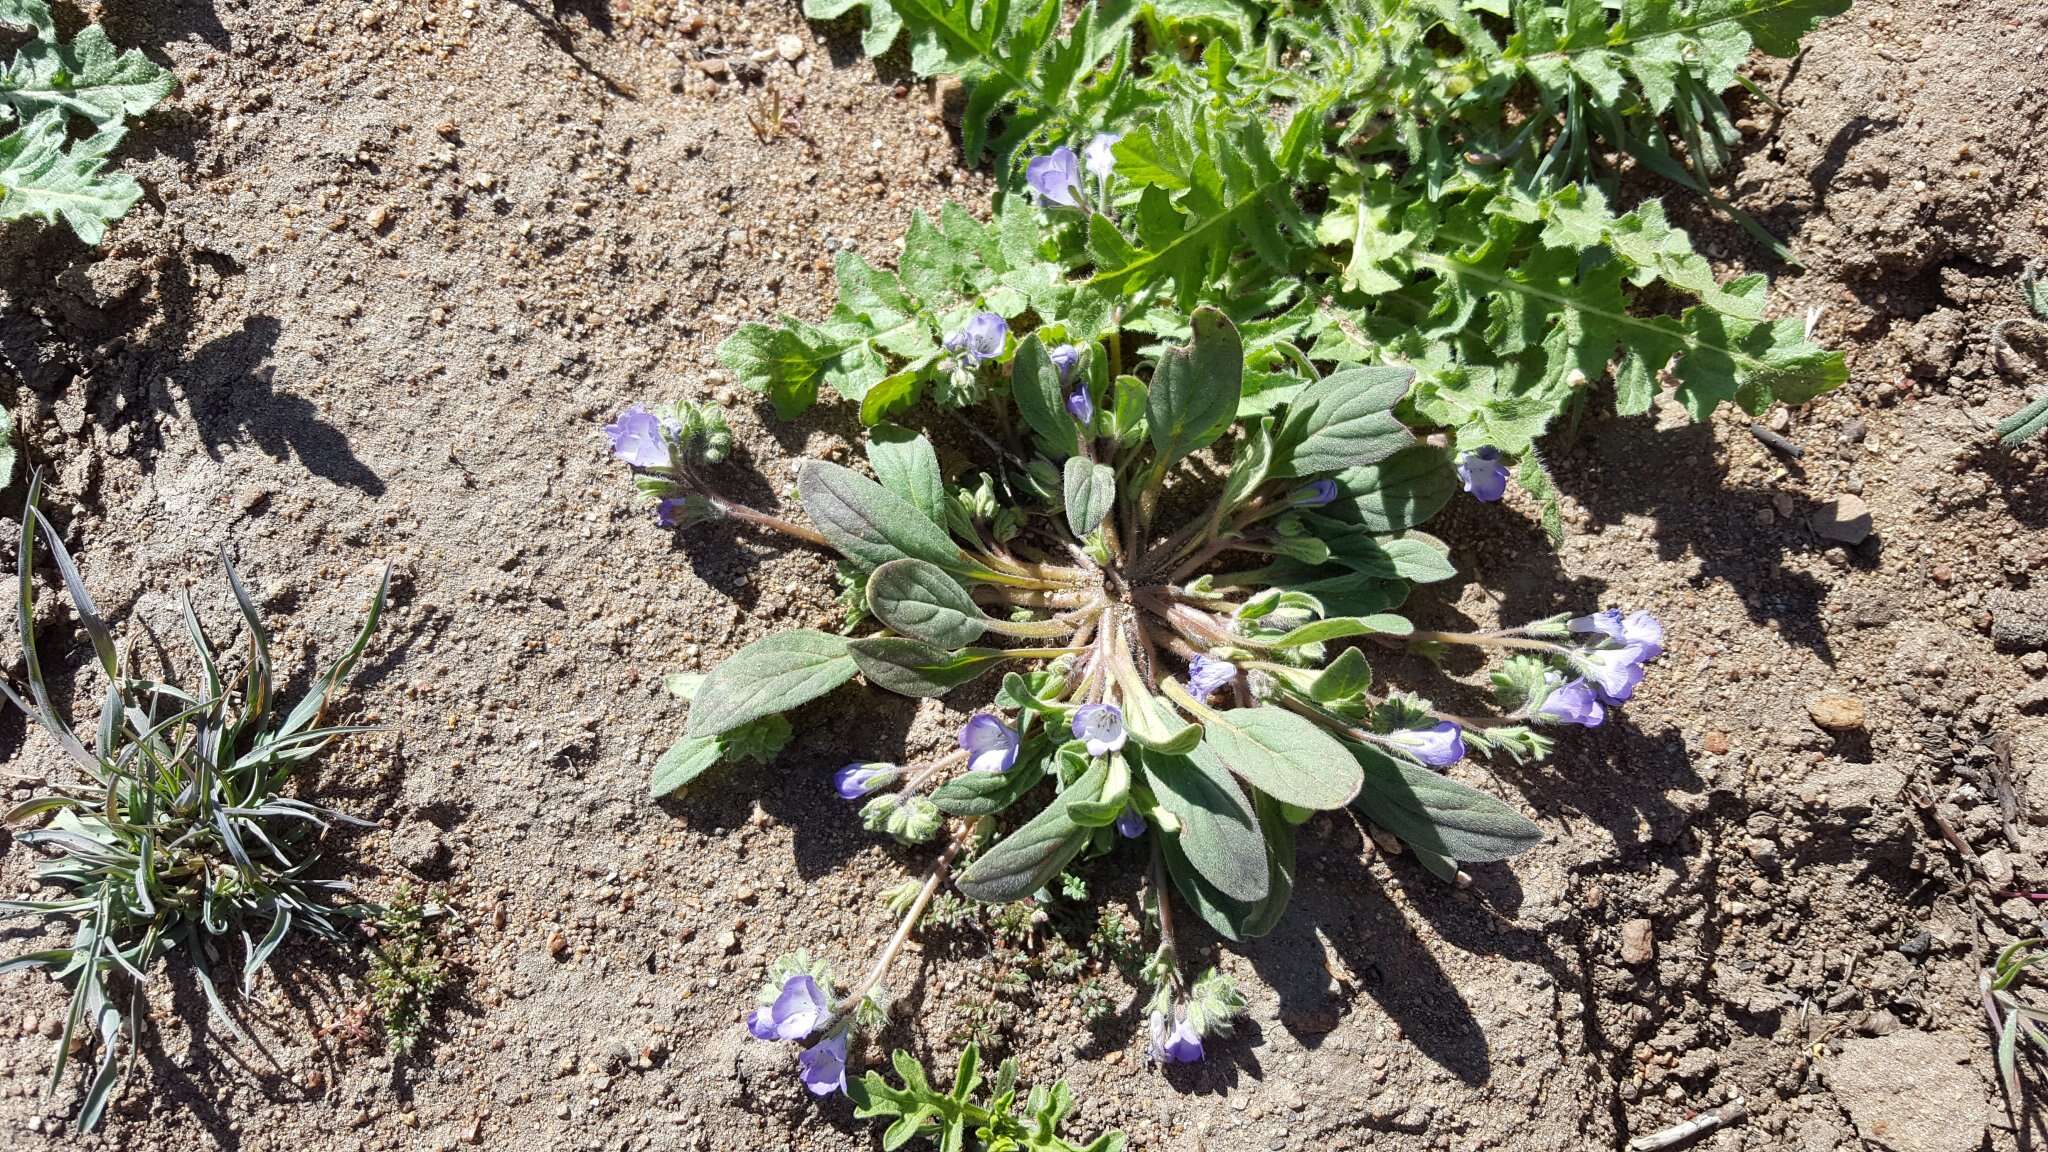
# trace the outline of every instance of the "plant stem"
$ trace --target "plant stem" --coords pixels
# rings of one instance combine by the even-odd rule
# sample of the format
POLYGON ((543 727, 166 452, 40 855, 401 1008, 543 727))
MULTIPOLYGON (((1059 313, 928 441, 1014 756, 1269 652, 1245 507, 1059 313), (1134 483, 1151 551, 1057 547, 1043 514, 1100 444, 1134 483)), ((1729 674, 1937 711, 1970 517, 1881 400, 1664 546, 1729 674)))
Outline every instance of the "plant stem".
POLYGON ((1168 958, 1168 966, 1176 991, 1184 991, 1184 983, 1179 964, 1177 941, 1162 849, 1156 834, 1152 839, 1152 880, 1158 913, 1162 950, 1168 958))
POLYGON ((832 1015, 839 1016, 860 1002, 884 977, 949 871, 953 860, 966 842, 965 824, 959 826, 939 859, 935 862, 918 894, 894 935, 879 956, 865 979, 832 1007, 832 1015))
POLYGON ((778 532, 815 546, 828 549, 833 546, 821 533, 816 530, 749 506, 706 493, 706 498, 712 506, 725 516, 778 532))
POLYGON ((921 790, 924 784, 934 776, 966 761, 969 754, 967 750, 960 749, 932 762, 907 779, 899 790, 902 795, 909 796, 921 790))
POLYGON ((1568 651, 1566 647, 1551 642, 1489 633, 1459 633, 1419 630, 1404 638, 1410 642, 1426 642, 1529 650, 1550 653, 1564 653, 1568 651))

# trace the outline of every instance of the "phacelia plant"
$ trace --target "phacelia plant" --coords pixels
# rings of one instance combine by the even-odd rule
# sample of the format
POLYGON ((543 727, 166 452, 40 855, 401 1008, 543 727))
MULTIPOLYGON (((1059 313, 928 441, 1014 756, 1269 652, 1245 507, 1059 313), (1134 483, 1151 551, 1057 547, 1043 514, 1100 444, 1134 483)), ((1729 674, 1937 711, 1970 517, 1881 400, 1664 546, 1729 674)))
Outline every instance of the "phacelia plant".
POLYGON ((45 854, 35 872, 40 882, 67 890, 51 900, 0 900, 0 917, 56 918, 75 927, 72 943, 0 961, 0 971, 46 969, 73 993, 49 1081, 54 1092, 75 1049, 96 1044, 100 1061, 87 1086, 78 1121, 81 1130, 95 1127, 141 1040, 145 986, 160 962, 179 962, 197 978, 218 1023, 248 1041, 222 1000, 222 953, 239 947, 239 979, 244 988, 293 932, 340 941, 365 907, 332 902, 346 884, 313 876, 315 838, 332 821, 361 822, 292 794, 294 774, 336 739, 362 727, 322 725, 322 715, 364 651, 383 607, 388 574, 353 642, 289 710, 281 706, 265 628, 233 565, 222 562, 248 632, 240 674, 229 675, 188 599, 183 618, 201 683, 192 689, 137 672, 122 654, 58 534, 37 508, 38 484, 33 480, 20 541, 18 605, 27 697, 0 680, 0 692, 58 744, 75 774, 6 812, 7 824, 42 823, 15 834, 18 844, 45 854), (80 736, 48 687, 33 635, 34 579, 39 537, 48 546, 106 682, 95 732, 80 736))
POLYGON ((687 734, 656 768, 660 793, 725 760, 772 755, 792 734, 783 714, 860 676, 872 687, 929 698, 999 675, 992 705, 966 720, 953 752, 916 763, 856 762, 831 781, 877 832, 939 847, 927 877, 890 893, 903 921, 864 977, 843 990, 823 963, 794 952, 773 967, 747 1026, 764 1041, 803 1042, 802 1079, 819 1094, 843 1088, 851 1035, 882 1020, 888 967, 948 876, 963 895, 990 903, 1032 899, 1078 862, 1140 841, 1149 858, 1159 945, 1147 969, 1149 1053, 1159 1063, 1197 1060, 1243 1009, 1227 978, 1180 970, 1175 903, 1233 941, 1268 932, 1284 911, 1294 878, 1294 829, 1318 811, 1353 810, 1442 877, 1528 849, 1541 832, 1511 808, 1439 771, 1471 754, 1529 760, 1549 754, 1548 727, 1600 725, 1662 651, 1662 629, 1649 614, 1611 609, 1473 633, 1421 631, 1399 612, 1412 586, 1455 576, 1446 545, 1418 529, 1460 492, 1490 503, 1521 487, 1555 538, 1563 525, 1536 440, 1611 380, 1617 409, 1640 414, 1661 391, 1701 420, 1727 401, 1751 412, 1805 401, 1846 379, 1842 355, 1815 346, 1800 318, 1769 319, 1762 276, 1722 282, 1654 199, 1623 208, 1619 176, 1633 167, 1659 174, 1779 246, 1713 190, 1737 137, 1726 93, 1753 49, 1780 56, 1849 0, 1407 0, 1082 4, 1069 22, 1057 0, 812 0, 815 19, 864 8, 870 55, 907 40, 913 71, 962 81, 964 155, 992 153, 1001 190, 986 221, 955 205, 913 218, 894 271, 841 252, 837 304, 825 320, 743 325, 719 350, 724 365, 789 419, 830 391, 859 408, 870 472, 808 460, 796 478, 806 525, 731 500, 716 479, 730 439, 721 413, 690 404, 628 410, 607 431, 668 525, 736 518, 839 553, 848 619, 843 634, 796 630, 751 643, 696 683, 687 734), (1371 652, 1457 645, 1493 652, 1494 716, 1453 715, 1377 673, 1371 652), (971 440, 972 473, 949 472, 918 423, 941 412, 971 440))
POLYGON ((1190 340, 1128 362, 1117 339, 1075 345, 1042 328, 1016 342, 998 319, 962 324, 955 386, 981 392, 988 428, 976 451, 994 467, 950 484, 929 438, 892 423, 875 428, 867 453, 877 480, 828 461, 806 461, 796 481, 808 527, 743 506, 720 492, 710 463, 722 450, 722 417, 707 408, 631 409, 607 430, 668 524, 734 517, 840 553, 863 635, 792 630, 749 644, 693 686, 688 732, 657 773, 663 791, 720 761, 720 749, 787 740, 786 713, 854 679, 911 697, 939 697, 1000 670, 994 708, 969 717, 952 752, 918 764, 848 764, 831 782, 877 832, 943 846, 925 882, 898 895, 904 921, 866 978, 842 995, 824 966, 798 954, 772 972, 750 1027, 762 1039, 812 1041, 802 1058, 806 1084, 822 1093, 842 1086, 849 1030, 880 1017, 882 981, 894 956, 957 861, 971 859, 954 882, 964 895, 991 903, 1030 899, 1077 860, 1143 840, 1152 856, 1161 940, 1149 1013, 1155 1059, 1199 1059, 1204 1039, 1225 1033, 1242 1002, 1218 974, 1187 980, 1177 967, 1170 889, 1219 934, 1239 940, 1268 932, 1287 905, 1294 869, 1294 827, 1316 812, 1351 808, 1404 841, 1433 871, 1452 878, 1460 861, 1496 861, 1535 844, 1541 833, 1511 808, 1438 772, 1473 750, 1527 760, 1549 751, 1541 726, 1601 723, 1607 707, 1627 699, 1663 640, 1653 618, 1611 612, 1487 633, 1421 632, 1397 612, 1411 585, 1453 576, 1443 543, 1416 530, 1461 488, 1486 501, 1500 498, 1507 479, 1498 455, 1419 441, 1397 415, 1414 377, 1405 367, 1348 367, 1304 384, 1270 410, 1244 417, 1246 353, 1237 327, 1208 308, 1189 319, 1190 340), (1391 645, 1473 645, 1507 654, 1493 682, 1504 716, 1480 720, 1449 714, 1376 678, 1360 639, 1391 645), (1005 836, 995 830, 1013 806, 1030 814, 1005 836), (1191 462, 1215 461, 1209 480, 1191 462))
POLYGON ((68 43, 61 42, 46 0, 0 0, 0 27, 31 29, 33 36, 0 71, 0 126, 14 121, 15 130, 0 138, 0 222, 34 216, 50 223, 61 218, 84 243, 97 245, 107 225, 121 218, 140 198, 143 191, 131 175, 106 169, 109 158, 125 136, 124 120, 147 112, 173 90, 175 78, 136 50, 117 52, 100 25, 89 25, 68 43), (74 119, 90 128, 90 134, 76 139, 70 128, 74 119))

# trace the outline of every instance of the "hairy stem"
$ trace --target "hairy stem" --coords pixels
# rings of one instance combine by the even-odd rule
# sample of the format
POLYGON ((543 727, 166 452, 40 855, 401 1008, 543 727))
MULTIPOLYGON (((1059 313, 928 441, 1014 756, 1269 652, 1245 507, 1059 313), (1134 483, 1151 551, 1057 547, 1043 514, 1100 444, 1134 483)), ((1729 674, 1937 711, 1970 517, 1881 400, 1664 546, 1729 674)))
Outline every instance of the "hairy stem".
POLYGON ((938 887, 949 873, 952 863, 966 842, 965 824, 958 827, 940 857, 934 864, 918 894, 892 938, 881 953, 865 979, 832 1006, 832 1012, 836 1017, 857 1005, 885 976, 929 904, 938 887))

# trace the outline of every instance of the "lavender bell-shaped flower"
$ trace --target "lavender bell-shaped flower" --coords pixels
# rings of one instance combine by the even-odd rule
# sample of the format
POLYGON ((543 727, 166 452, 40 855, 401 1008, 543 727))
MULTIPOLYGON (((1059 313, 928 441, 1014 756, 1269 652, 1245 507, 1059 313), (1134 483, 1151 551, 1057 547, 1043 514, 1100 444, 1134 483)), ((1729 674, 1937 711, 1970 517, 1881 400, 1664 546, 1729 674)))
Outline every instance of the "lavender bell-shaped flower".
POLYGON ((814 978, 800 973, 791 976, 785 981, 781 993, 773 1003, 759 1007, 748 1018, 747 1027, 755 1038, 766 1040, 791 1041, 804 1039, 819 1027, 830 1015, 829 1002, 814 978))
POLYGON ((1063 146, 1046 155, 1032 159, 1026 166, 1026 183, 1037 195, 1041 204, 1078 208, 1083 207, 1081 198, 1084 194, 1080 179, 1080 159, 1071 148, 1063 146))
POLYGON ((1289 504, 1294 507, 1311 508, 1326 506, 1336 500, 1339 494, 1339 486, 1334 478, 1323 478, 1296 489, 1289 497, 1289 504))
POLYGON ((1121 710, 1113 704, 1090 704, 1077 709, 1070 725, 1075 738, 1084 741, 1089 757, 1101 757, 1121 750, 1126 741, 1126 732, 1121 710))
POLYGON ((1466 752, 1461 729, 1454 723, 1446 721, 1427 728, 1398 730, 1387 734, 1385 738, 1390 743, 1407 752, 1426 765, 1441 767, 1455 763, 1465 757, 1466 752))
POLYGON ((1605 718, 1605 711, 1593 688, 1582 679, 1576 679, 1551 690, 1535 711, 1535 715, 1562 723, 1576 724, 1590 728, 1599 726, 1605 718))
POLYGON ((1639 646, 1631 644, 1620 648, 1604 648, 1580 653, 1573 661, 1587 680, 1593 683, 1603 703, 1614 704, 1628 700, 1644 676, 1643 653, 1639 646))
POLYGON ((826 1038, 799 1054, 798 1061, 800 1078, 806 1090, 815 1096, 822 1097, 845 1091, 846 1084, 845 1068, 848 1048, 848 1038, 845 1032, 839 1032, 826 1038))
POLYGON ((1079 423, 1085 427, 1092 427, 1095 416, 1095 407, 1089 393, 1087 385, 1083 383, 1075 387, 1066 398, 1065 406, 1070 415, 1079 423))
POLYGON ((999 357, 1003 352, 1008 331, 1007 323, 1001 315, 990 311, 975 313, 958 331, 945 338, 944 345, 964 367, 971 370, 978 367, 983 361, 999 357))
POLYGON ((958 736, 958 746, 970 753, 969 771, 1006 772, 1016 761, 1021 743, 1018 733, 993 714, 983 713, 971 717, 958 736))
POLYGON ((1106 182, 1115 170, 1114 145, 1122 139, 1122 134, 1103 132, 1093 137, 1083 149, 1083 161, 1088 172, 1102 182, 1106 182))
POLYGON ((1145 819, 1134 806, 1127 803, 1115 820, 1115 826, 1118 833, 1126 839, 1135 839, 1143 835, 1148 826, 1145 819))
POLYGON ((1166 1013, 1154 1011, 1149 1020, 1150 1037, 1149 1054, 1155 1062, 1163 1064, 1200 1062, 1204 1055, 1201 1036, 1184 1015, 1170 1021, 1166 1013))
POLYGON ((665 468, 671 465, 670 447, 663 431, 663 423, 656 414, 644 406, 635 404, 623 411, 614 422, 604 427, 615 457, 637 468, 665 468))
POLYGON ((1456 463, 1456 471, 1463 490, 1483 502, 1497 502, 1504 496, 1509 477, 1509 470, 1501 461, 1501 455, 1498 449, 1491 446, 1485 446, 1460 454, 1456 463))
POLYGON ((1197 699, 1204 699, 1235 681, 1239 669, 1230 662, 1203 655, 1196 655, 1190 663, 1187 686, 1190 693, 1197 699))
POLYGON ((894 781, 899 770, 896 765, 884 763, 850 763, 833 774, 833 785, 840 798, 851 800, 860 798, 894 781))
POLYGON ((1046 355, 1049 362, 1054 366, 1063 385, 1067 384, 1085 352, 1084 346, 1077 344, 1059 344, 1047 350, 1046 355))
POLYGON ((1662 654, 1664 633, 1661 622, 1649 612, 1639 610, 1625 615, 1618 609, 1608 609, 1591 615, 1574 618, 1567 625, 1573 632, 1600 635, 1616 643, 1640 647, 1644 661, 1654 659, 1662 654))

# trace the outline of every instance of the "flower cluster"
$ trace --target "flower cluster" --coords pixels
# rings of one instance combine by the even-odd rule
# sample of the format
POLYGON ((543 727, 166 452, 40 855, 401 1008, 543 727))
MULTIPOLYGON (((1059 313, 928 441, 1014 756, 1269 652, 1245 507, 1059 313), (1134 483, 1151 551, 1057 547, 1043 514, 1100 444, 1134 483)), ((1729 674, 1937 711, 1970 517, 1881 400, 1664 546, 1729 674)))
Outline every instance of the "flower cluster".
POLYGON ((819 976, 811 971, 808 958, 798 954, 778 962, 778 969, 797 969, 771 978, 761 994, 761 1003, 746 1019, 747 1031, 757 1039, 774 1042, 803 1042, 822 1032, 822 1036, 798 1055, 799 1079, 810 1094, 821 1097, 845 1091, 851 1016, 833 1005, 819 976))

